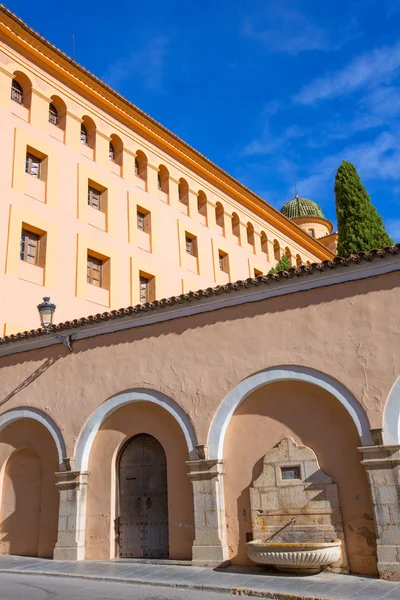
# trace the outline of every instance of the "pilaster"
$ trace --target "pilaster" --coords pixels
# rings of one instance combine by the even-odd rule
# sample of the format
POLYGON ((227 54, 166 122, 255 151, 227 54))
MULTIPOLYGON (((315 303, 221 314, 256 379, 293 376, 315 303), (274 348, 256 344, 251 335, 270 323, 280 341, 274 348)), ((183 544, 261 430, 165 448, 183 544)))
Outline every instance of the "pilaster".
POLYGON ((192 563, 197 566, 214 567, 228 563, 228 547, 226 541, 226 525, 223 488, 223 461, 202 459, 186 462, 190 470, 188 475, 193 485, 194 499, 195 533, 195 539, 193 545, 193 554, 192 563))
POLYGON ((85 559, 85 535, 86 513, 87 483, 88 473, 76 471, 65 471, 56 473, 58 480, 56 484, 59 491, 59 506, 58 537, 53 556, 54 560, 67 560, 76 561, 85 559))
POLYGON ((363 455, 362 463, 365 467, 370 487, 377 538, 377 548, 378 570, 381 578, 400 582, 400 446, 396 445, 390 446, 378 445, 358 448, 363 455))
POLYGON ((158 198, 158 167, 148 163, 147 178, 147 192, 154 198, 158 198))

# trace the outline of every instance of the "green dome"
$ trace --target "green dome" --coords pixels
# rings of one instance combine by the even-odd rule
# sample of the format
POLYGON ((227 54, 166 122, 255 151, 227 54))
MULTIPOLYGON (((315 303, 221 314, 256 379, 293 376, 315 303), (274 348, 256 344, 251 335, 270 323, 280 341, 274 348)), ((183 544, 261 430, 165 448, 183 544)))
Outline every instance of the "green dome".
POLYGON ((323 213, 320 207, 314 201, 296 196, 293 200, 289 201, 282 206, 281 213, 291 219, 299 217, 314 217, 325 218, 323 213))

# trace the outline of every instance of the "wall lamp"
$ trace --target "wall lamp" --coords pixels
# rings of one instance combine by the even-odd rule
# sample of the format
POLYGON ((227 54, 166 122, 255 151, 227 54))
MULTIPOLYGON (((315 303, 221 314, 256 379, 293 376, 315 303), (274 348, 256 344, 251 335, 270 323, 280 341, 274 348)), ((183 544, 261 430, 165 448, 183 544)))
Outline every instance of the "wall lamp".
POLYGON ((52 331, 53 325, 53 319, 56 307, 54 303, 50 302, 50 297, 44 297, 42 303, 37 306, 38 311, 40 316, 41 325, 45 333, 55 338, 62 343, 67 347, 69 351, 72 351, 72 341, 70 335, 66 336, 57 334, 52 331))

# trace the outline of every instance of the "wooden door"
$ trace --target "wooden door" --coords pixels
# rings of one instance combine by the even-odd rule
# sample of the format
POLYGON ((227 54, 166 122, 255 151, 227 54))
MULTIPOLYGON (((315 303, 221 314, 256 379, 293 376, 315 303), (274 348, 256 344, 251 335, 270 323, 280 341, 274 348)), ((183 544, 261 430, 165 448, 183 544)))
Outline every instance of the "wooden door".
POLYGON ((144 434, 133 437, 125 446, 122 451, 119 463, 119 557, 149 558, 168 558, 168 512, 167 489, 166 456, 162 446, 154 437, 144 434))

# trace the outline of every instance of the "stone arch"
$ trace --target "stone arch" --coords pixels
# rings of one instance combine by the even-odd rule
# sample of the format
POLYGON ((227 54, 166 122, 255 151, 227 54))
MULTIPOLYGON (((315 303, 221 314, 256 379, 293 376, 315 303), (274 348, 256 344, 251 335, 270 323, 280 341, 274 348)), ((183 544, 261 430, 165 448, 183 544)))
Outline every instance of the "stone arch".
POLYGON ((15 421, 22 419, 32 419, 39 422, 41 424, 48 430, 54 441, 56 446, 60 467, 63 463, 63 458, 67 457, 65 441, 60 430, 53 420, 45 413, 37 409, 31 408, 17 408, 0 415, 0 431, 15 421))
POLYGON ((390 392, 384 409, 383 420, 383 439, 385 445, 396 445, 400 444, 400 375, 395 382, 390 392))
POLYGON ((124 391, 110 398, 100 405, 91 415, 86 422, 81 431, 75 447, 75 469, 82 471, 87 471, 90 453, 94 440, 99 429, 106 419, 121 407, 134 402, 151 402, 163 408, 173 416, 180 426, 183 432, 191 459, 198 458, 195 447, 197 444, 197 437, 193 426, 188 416, 182 408, 172 399, 160 392, 154 390, 142 389, 124 391))
POLYGON ((363 408, 347 388, 330 376, 308 367, 294 366, 290 365, 270 368, 251 375, 239 383, 224 399, 217 410, 211 424, 208 437, 208 450, 210 459, 222 459, 225 434, 230 420, 235 411, 250 394, 259 388, 273 382, 295 380, 309 383, 321 387, 335 397, 347 410, 355 425, 361 440, 362 445, 373 445, 369 422, 363 408))

